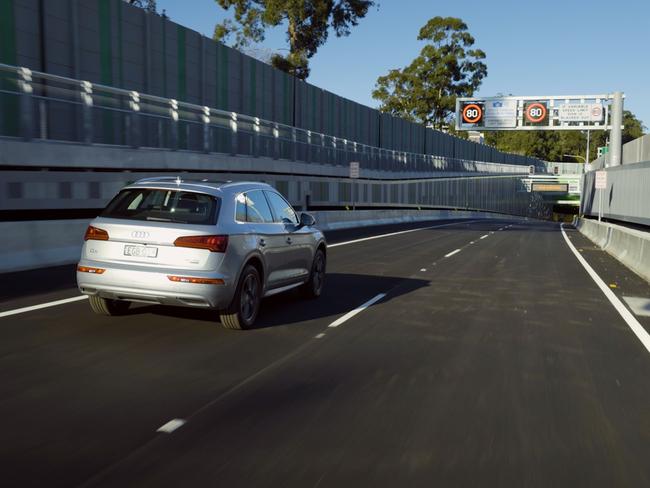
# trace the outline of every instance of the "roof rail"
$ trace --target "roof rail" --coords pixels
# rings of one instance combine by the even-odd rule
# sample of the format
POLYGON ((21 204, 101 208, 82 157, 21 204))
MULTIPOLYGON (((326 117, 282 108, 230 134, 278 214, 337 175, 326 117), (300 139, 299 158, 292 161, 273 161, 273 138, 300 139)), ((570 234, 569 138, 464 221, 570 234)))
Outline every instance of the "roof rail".
POLYGON ((181 177, 179 176, 167 176, 163 177, 149 177, 140 179, 134 182, 134 184, 142 183, 155 182, 167 181, 181 183, 182 181, 181 177))

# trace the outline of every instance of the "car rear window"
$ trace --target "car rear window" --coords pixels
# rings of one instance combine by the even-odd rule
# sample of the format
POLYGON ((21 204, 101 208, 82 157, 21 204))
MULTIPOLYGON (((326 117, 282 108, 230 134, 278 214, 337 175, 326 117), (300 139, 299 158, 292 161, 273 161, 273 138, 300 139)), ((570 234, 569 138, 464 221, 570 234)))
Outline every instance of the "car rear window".
POLYGON ((168 222, 203 225, 211 225, 216 223, 220 199, 207 194, 177 190, 155 189, 124 189, 112 200, 101 214, 102 217, 137 220, 168 222))

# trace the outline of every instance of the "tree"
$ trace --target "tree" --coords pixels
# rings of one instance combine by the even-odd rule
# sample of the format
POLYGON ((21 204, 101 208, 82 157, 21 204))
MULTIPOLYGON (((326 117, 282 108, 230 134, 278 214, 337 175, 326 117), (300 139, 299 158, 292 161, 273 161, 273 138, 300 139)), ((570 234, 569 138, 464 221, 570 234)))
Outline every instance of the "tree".
POLYGON ((234 9, 234 19, 228 19, 216 25, 213 38, 224 43, 234 38, 232 45, 240 49, 252 43, 259 43, 264 41, 267 28, 286 24, 289 49, 288 55, 274 54, 271 60, 272 65, 301 79, 306 79, 309 75, 309 60, 326 41, 331 28, 337 37, 348 36, 352 27, 356 26, 361 18, 365 17, 370 7, 376 4, 376 0, 216 0, 221 7, 227 10, 234 9))
POLYGON ((454 111, 456 98, 460 96, 471 96, 487 74, 487 67, 481 60, 485 59, 485 53, 481 50, 472 48, 476 40, 467 32, 467 26, 460 18, 446 17, 433 17, 419 31, 418 40, 428 41, 419 54, 406 68, 390 70, 387 75, 378 78, 372 96, 381 102, 380 111, 442 129, 447 124, 454 111))
POLYGON ((156 0, 124 0, 129 4, 137 7, 142 8, 149 12, 153 13, 157 12, 156 0))

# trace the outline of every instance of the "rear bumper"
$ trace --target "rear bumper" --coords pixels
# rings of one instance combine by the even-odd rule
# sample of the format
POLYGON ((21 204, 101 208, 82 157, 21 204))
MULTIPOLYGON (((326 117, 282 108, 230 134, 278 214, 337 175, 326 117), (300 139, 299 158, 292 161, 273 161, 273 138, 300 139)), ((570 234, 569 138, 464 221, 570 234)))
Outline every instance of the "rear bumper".
POLYGON ((184 270, 147 271, 130 268, 112 267, 105 263, 83 260, 79 265, 106 269, 105 273, 97 274, 77 271, 77 282, 80 293, 88 295, 96 295, 104 298, 146 303, 190 307, 222 309, 230 305, 234 292, 233 279, 217 273, 195 272, 184 270), (223 280, 225 284, 202 284, 178 282, 173 282, 168 279, 169 275, 219 279, 223 280))

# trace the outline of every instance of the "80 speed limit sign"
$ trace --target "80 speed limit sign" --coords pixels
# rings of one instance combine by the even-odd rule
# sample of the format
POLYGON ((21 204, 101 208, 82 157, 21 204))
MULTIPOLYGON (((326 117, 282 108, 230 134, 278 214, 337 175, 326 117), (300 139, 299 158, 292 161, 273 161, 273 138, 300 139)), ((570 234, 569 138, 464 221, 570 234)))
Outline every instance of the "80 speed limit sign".
POLYGON ((483 118, 483 105, 478 103, 469 103, 463 105, 461 112, 462 120, 463 124, 473 124, 475 125, 480 124, 483 118))
POLYGON ((525 104, 524 114, 525 118, 526 125, 547 125, 548 121, 548 111, 546 103, 540 102, 530 102, 525 104))

